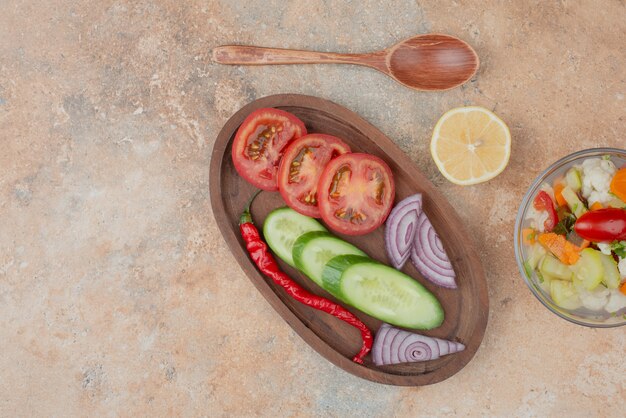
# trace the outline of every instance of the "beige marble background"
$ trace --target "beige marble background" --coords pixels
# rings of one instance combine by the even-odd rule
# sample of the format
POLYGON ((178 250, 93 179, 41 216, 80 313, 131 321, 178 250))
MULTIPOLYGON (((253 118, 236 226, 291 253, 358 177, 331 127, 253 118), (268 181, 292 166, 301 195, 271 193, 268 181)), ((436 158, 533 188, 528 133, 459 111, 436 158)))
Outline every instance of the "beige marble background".
POLYGON ((338 416, 588 416, 623 417, 626 398, 625 329, 597 330, 574 326, 548 313, 530 293, 517 272, 511 241, 515 211, 529 181, 546 165, 572 151, 595 146, 626 147, 626 6, 623 0, 583 1, 277 1, 56 1, 6 0, 0 1, 0 416, 338 416), (239 268, 220 235, 209 205, 208 165, 215 136, 228 117, 242 105, 258 97, 286 91, 321 96, 354 110, 394 140, 455 205, 478 245, 487 276, 492 310, 484 342, 473 361, 453 378, 430 387, 402 388, 372 384, 339 370, 308 347, 265 302, 239 268), (442 93, 416 93, 369 69, 342 66, 227 67, 210 62, 210 48, 227 42, 351 52, 382 48, 410 35, 432 31, 460 36, 476 48, 483 64, 476 78, 462 88, 442 93), (486 184, 470 187, 453 186, 439 174, 427 151, 435 120, 446 110, 467 103, 493 108, 509 124, 513 137, 512 157, 507 171, 486 184))

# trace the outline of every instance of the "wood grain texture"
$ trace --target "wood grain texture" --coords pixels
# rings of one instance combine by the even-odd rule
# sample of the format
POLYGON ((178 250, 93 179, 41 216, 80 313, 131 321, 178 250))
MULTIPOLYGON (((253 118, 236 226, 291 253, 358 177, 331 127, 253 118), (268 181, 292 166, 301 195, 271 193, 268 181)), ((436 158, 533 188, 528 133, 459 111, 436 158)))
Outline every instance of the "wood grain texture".
POLYGON ((238 65, 272 65, 295 64, 319 64, 324 63, 347 64, 353 64, 371 67, 383 72, 387 73, 386 54, 384 51, 362 54, 345 54, 325 52, 272 48, 237 45, 227 45, 214 48, 212 52, 213 60, 221 64, 238 65))
MULTIPOLYGON (((216 140, 210 164, 210 190, 213 212, 222 233, 235 258, 252 282, 272 306, 309 345, 334 364, 355 375, 373 381, 387 384, 413 386, 432 384, 448 378, 463 368, 475 354, 482 340, 487 323, 489 306, 486 282, 477 252, 461 221, 451 206, 414 164, 389 138, 350 110, 329 101, 309 96, 288 94, 269 96, 249 103, 232 116, 223 127, 216 140), (259 272, 248 256, 238 230, 238 218, 254 188, 239 176, 233 166, 230 154, 233 138, 240 124, 250 112, 263 107, 274 107, 291 112, 303 120, 310 133, 325 133, 340 137, 355 151, 371 153, 384 159, 392 169, 396 184, 396 202, 417 192, 424 194, 424 209, 439 233, 457 274, 458 289, 452 290, 436 286, 427 281, 408 263, 402 270, 420 282, 438 297, 445 311, 445 322, 436 330, 421 332, 426 335, 462 342, 467 347, 465 351, 428 362, 379 367, 373 364, 370 355, 362 366, 350 360, 359 349, 361 341, 357 330, 329 315, 312 309, 293 300, 280 288, 259 272)), ((340 236, 362 249, 372 257, 389 265, 384 248, 383 227, 370 234, 358 237, 340 236)), ((278 192, 262 192, 252 204, 253 221, 260 228, 267 214, 284 203, 278 192)), ((279 261, 282 269, 307 290, 333 299, 330 295, 294 269, 279 261)), ((357 310, 349 308, 375 332, 382 323, 357 310)))
POLYGON ((362 65, 376 69, 408 87, 419 90, 431 91, 446 90, 459 86, 473 77, 479 66, 478 56, 468 44, 458 38, 441 34, 425 34, 409 38, 385 50, 361 54, 346 54, 237 45, 227 45, 214 48, 212 52, 213 61, 223 64, 238 65, 320 64, 325 63, 362 65))
POLYGON ((429 90, 434 91, 451 89, 460 85, 471 79, 479 68, 479 58, 475 51, 465 42, 457 38, 440 34, 429 34, 408 39, 389 49, 387 56, 387 66, 392 77, 404 85, 421 90, 429 90))

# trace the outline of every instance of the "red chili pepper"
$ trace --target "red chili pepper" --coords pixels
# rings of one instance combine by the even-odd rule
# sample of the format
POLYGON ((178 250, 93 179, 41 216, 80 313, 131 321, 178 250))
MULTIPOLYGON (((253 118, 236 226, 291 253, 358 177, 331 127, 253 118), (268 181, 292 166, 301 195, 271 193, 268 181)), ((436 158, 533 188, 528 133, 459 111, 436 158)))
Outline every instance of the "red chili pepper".
POLYGON ((299 302, 330 314, 358 329, 361 333, 363 344, 358 354, 352 360, 362 365, 364 356, 371 350, 373 340, 371 332, 364 323, 353 314, 341 306, 325 298, 313 294, 306 291, 281 270, 274 258, 261 238, 259 232, 252 222, 249 203, 241 216, 239 222, 241 234, 246 244, 247 250, 254 262, 261 271, 284 289, 292 297, 299 302))
POLYGON ((593 242, 611 242, 615 240, 626 240, 626 210, 618 208, 606 208, 587 212, 580 217, 576 222, 574 228, 577 234, 583 238, 593 242))
POLYGON ((548 193, 542 190, 537 194, 534 200, 533 205, 536 209, 540 211, 544 210, 548 212, 548 217, 544 223, 544 230, 547 232, 551 232, 557 224, 558 220, 557 212, 554 207, 554 203, 548 193))

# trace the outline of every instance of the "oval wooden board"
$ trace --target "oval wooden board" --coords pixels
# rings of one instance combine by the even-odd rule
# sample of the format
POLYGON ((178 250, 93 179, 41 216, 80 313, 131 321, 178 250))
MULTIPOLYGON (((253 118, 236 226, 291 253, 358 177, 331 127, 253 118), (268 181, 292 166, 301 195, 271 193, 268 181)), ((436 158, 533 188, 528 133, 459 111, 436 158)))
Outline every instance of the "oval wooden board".
MULTIPOLYGON (((353 374, 372 381, 393 385, 418 386, 439 382, 455 374, 471 360, 482 341, 488 318, 488 295, 484 272, 475 248, 462 222, 452 207, 415 165, 393 142, 377 129, 353 112, 332 102, 311 96, 286 94, 264 97, 243 107, 228 120, 217 137, 212 154, 210 169, 210 193, 213 212, 222 233, 235 258, 252 282, 284 320, 314 349, 336 365, 353 374), (260 273, 247 254, 238 230, 238 219, 254 188, 239 176, 233 166, 231 158, 231 147, 234 136, 243 119, 253 111, 264 107, 274 107, 291 112, 303 120, 309 133, 325 133, 340 137, 356 152, 365 152, 379 156, 387 162, 393 171, 396 187, 396 202, 417 192, 424 194, 424 209, 441 238, 457 274, 458 289, 450 290, 436 286, 421 277, 409 262, 403 270, 423 284, 439 298, 445 310, 445 322, 438 328, 421 334, 462 342, 467 349, 460 353, 444 356, 434 361, 379 367, 374 365, 369 354, 363 366, 350 361, 361 345, 359 332, 336 318, 296 302, 270 280, 260 273)), ((371 233, 360 237, 341 236, 346 240, 356 245, 374 258, 388 264, 383 241, 383 227, 371 233)), ((255 200, 252 207, 253 220, 260 230, 267 213, 285 204, 278 192, 263 192, 255 200)), ((282 269, 307 290, 332 299, 330 295, 294 269, 280 261, 282 269)), ((382 323, 355 309, 350 309, 375 332, 382 323)))

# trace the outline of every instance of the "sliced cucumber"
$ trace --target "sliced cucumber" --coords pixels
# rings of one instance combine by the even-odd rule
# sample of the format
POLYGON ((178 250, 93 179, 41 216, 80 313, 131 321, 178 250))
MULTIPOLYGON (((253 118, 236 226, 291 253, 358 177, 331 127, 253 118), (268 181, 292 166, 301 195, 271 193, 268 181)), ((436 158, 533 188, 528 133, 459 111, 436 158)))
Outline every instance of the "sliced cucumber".
POLYGON ((559 280, 552 280, 550 286, 550 294, 555 304, 562 308, 570 310, 579 308, 582 304, 577 292, 572 282, 570 282, 559 280))
POLYGON ((571 190, 575 192, 579 191, 582 187, 582 182, 580 170, 574 167, 566 172, 566 181, 567 185, 571 190))
POLYGON ((528 256, 526 260, 531 271, 535 269, 540 263, 543 257, 547 254, 547 250, 539 243, 534 243, 529 249, 528 256))
POLYGON ((300 236, 295 242, 292 253, 295 266, 318 285, 323 287, 322 278, 322 272, 325 266, 330 259, 339 255, 351 254, 353 255, 368 256, 365 253, 353 245, 334 236, 327 232, 319 231, 311 231, 300 236))
POLYGON ((573 271, 566 265, 551 255, 546 255, 543 259, 539 268, 539 269, 544 276, 553 277, 558 279, 567 280, 572 280, 573 271))
POLYGON ((626 208, 626 203, 617 197, 616 196, 612 196, 614 197, 607 203, 607 207, 620 208, 626 208))
POLYGON ((561 193, 571 210, 577 218, 579 217, 587 211, 587 209, 582 201, 578 197, 574 191, 568 186, 563 189, 561 193))
POLYGON ((341 291, 341 278, 345 270, 349 267, 358 263, 369 262, 373 262, 369 257, 356 255, 342 255, 333 258, 327 262, 322 272, 322 287, 330 293, 341 300, 345 299, 341 291))
POLYGON ((439 326, 443 322, 444 316, 443 309, 435 296, 419 283, 409 276, 390 267, 363 257, 351 255, 344 255, 331 259, 324 270, 323 275, 324 284, 329 283, 342 300, 360 310, 376 318, 397 326, 416 329, 431 329, 439 326))
POLYGON ((604 271, 603 281, 606 286, 610 289, 618 289, 621 279, 617 264, 614 260, 612 256, 600 252, 600 257, 603 265, 604 271))
POLYGON ((295 242, 302 234, 312 231, 327 231, 319 222, 314 219, 299 213, 287 207, 274 209, 266 218, 263 228, 264 238, 273 252, 281 259, 291 266, 295 267, 292 255, 293 246, 295 242))
POLYGON ((550 290, 551 282, 554 280, 559 280, 547 274, 543 274, 539 271, 537 271, 538 283, 539 287, 544 290, 547 294, 550 294, 550 290))
POLYGON ((602 253, 596 250, 590 248, 586 248, 581 253, 580 258, 574 266, 574 270, 577 278, 581 281, 584 287, 588 290, 592 290, 598 286, 602 281, 604 274, 604 265, 601 257, 602 253))
POLYGON ((528 278, 530 279, 532 277, 533 273, 534 270, 533 270, 528 262, 524 262, 523 267, 524 265, 524 270, 527 277, 528 278))

